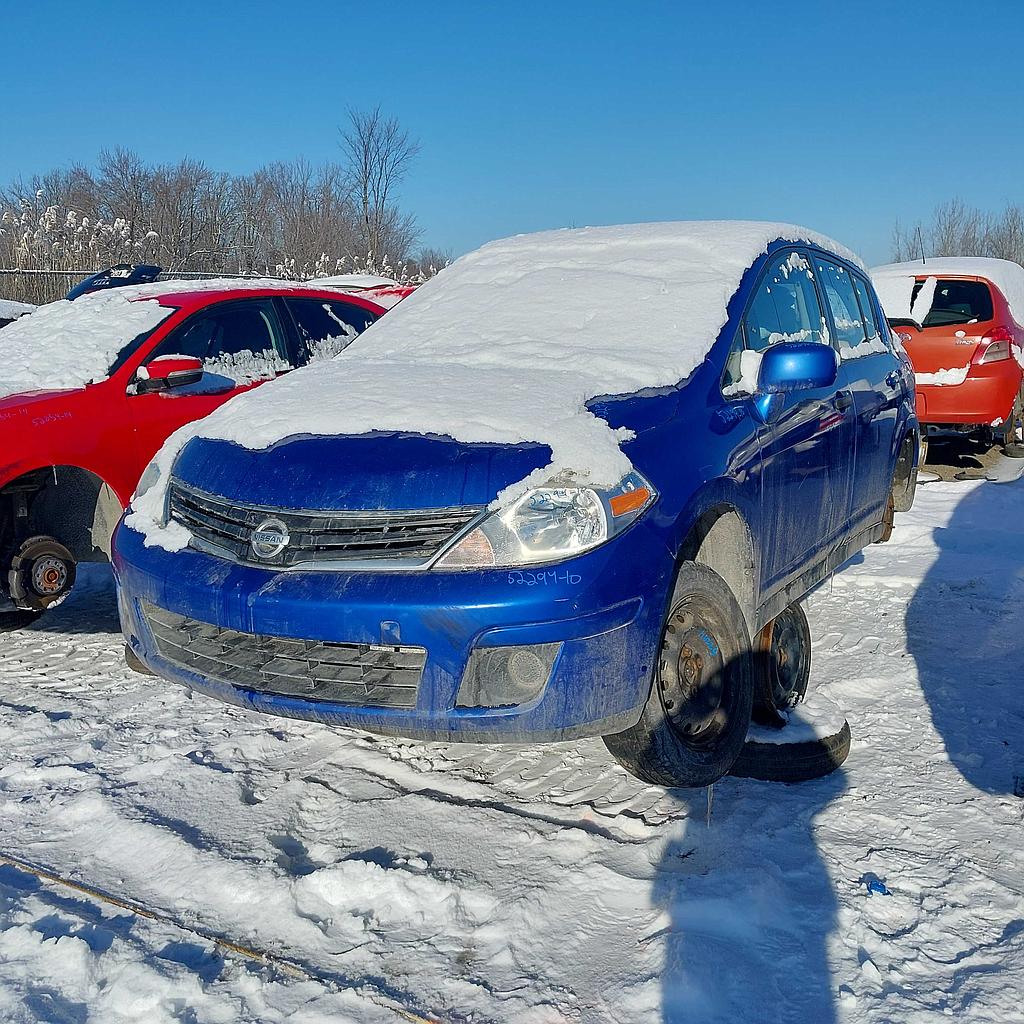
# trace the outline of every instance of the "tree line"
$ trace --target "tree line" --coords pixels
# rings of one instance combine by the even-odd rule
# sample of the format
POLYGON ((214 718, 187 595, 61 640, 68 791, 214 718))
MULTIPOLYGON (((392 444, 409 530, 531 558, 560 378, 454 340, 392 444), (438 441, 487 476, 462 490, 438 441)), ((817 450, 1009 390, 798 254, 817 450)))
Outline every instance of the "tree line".
POLYGON ((937 207, 930 221, 925 223, 919 222, 908 230, 897 223, 893 233, 892 252, 894 261, 916 260, 929 256, 957 256, 964 255, 1002 258, 1024 264, 1024 208, 1010 204, 1000 211, 988 212, 966 204, 960 200, 952 200, 937 207))
POLYGON ((48 301, 63 295, 74 281, 70 272, 99 270, 118 263, 156 263, 169 274, 235 274, 301 279, 354 272, 377 274, 408 281, 428 277, 448 261, 447 254, 422 248, 416 218, 400 206, 398 192, 419 147, 397 121, 376 111, 350 111, 348 123, 339 132, 340 159, 316 166, 302 159, 268 164, 246 175, 215 171, 191 157, 169 164, 149 164, 136 153, 119 148, 102 151, 94 168, 78 164, 21 180, 0 191, 0 296, 27 301, 48 301))

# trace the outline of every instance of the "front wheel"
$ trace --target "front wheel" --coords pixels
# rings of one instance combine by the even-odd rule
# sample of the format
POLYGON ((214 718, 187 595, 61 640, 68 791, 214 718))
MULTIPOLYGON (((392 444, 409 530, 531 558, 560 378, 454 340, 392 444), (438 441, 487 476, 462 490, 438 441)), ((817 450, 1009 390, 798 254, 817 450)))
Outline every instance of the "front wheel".
POLYGON ((709 568, 691 561, 680 565, 660 643, 651 689, 638 723, 630 729, 603 738, 614 757, 633 775, 648 783, 670 787, 706 787, 730 772, 742 749, 750 722, 753 699, 750 636, 738 605, 726 582, 709 568))
POLYGON ((28 538, 17 549, 9 564, 8 573, 8 588, 11 600, 20 609, 37 615, 61 603, 70 593, 74 586, 76 578, 76 562, 70 551, 53 537, 39 535, 28 538))

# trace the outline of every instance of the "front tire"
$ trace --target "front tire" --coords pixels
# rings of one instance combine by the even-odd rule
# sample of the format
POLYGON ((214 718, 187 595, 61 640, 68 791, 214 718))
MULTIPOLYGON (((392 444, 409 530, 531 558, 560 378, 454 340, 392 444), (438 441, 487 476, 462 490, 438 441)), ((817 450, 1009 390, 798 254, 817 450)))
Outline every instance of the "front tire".
POLYGON ((630 729, 603 738, 608 749, 626 770, 646 783, 670 787, 706 787, 728 774, 743 748, 751 717, 754 690, 749 633, 739 607, 725 580, 704 565, 684 561, 679 569, 662 635, 650 692, 638 723, 630 729))

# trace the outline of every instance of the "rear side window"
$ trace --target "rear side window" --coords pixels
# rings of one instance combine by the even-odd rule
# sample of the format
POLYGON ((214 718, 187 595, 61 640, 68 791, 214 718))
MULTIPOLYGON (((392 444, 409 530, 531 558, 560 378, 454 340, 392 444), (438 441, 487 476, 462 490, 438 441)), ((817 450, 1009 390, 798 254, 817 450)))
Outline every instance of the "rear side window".
POLYGON ((860 308, 869 341, 879 336, 869 287, 864 280, 857 275, 853 275, 852 279, 860 302, 860 308))
POLYGON ((723 380, 723 392, 728 395, 750 393, 755 391, 760 354, 771 345, 796 341, 827 342, 822 313, 815 288, 813 271, 809 259, 798 251, 780 255, 770 264, 759 285, 748 308, 742 330, 729 355, 723 380))
POLYGON ((819 258, 816 262, 819 277, 832 313, 840 350, 853 349, 866 340, 867 336, 852 275, 839 265, 819 258))
POLYGON ((364 330, 377 319, 377 314, 351 303, 309 298, 288 298, 286 301, 294 317, 302 344, 306 351, 305 356, 310 361, 332 358, 341 352, 364 330))
MULTIPOLYGON (((934 292, 928 313, 922 320, 922 327, 931 327, 984 322, 992 319, 994 311, 991 293, 987 284, 981 281, 949 280, 938 279, 935 283, 934 292)), ((916 300, 927 282, 917 281, 913 287, 912 305, 916 300)))

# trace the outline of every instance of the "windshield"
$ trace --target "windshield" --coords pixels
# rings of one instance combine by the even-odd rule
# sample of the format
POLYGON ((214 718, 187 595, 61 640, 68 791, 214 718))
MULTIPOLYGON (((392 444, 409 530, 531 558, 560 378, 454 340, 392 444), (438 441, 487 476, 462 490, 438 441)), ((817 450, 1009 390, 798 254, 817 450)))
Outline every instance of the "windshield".
MULTIPOLYGON (((937 279, 930 308, 921 322, 922 328, 955 325, 963 325, 991 320, 993 316, 993 303, 989 287, 985 282, 979 281, 937 279)), ((912 305, 916 303, 925 281, 916 281, 912 296, 912 305)))

